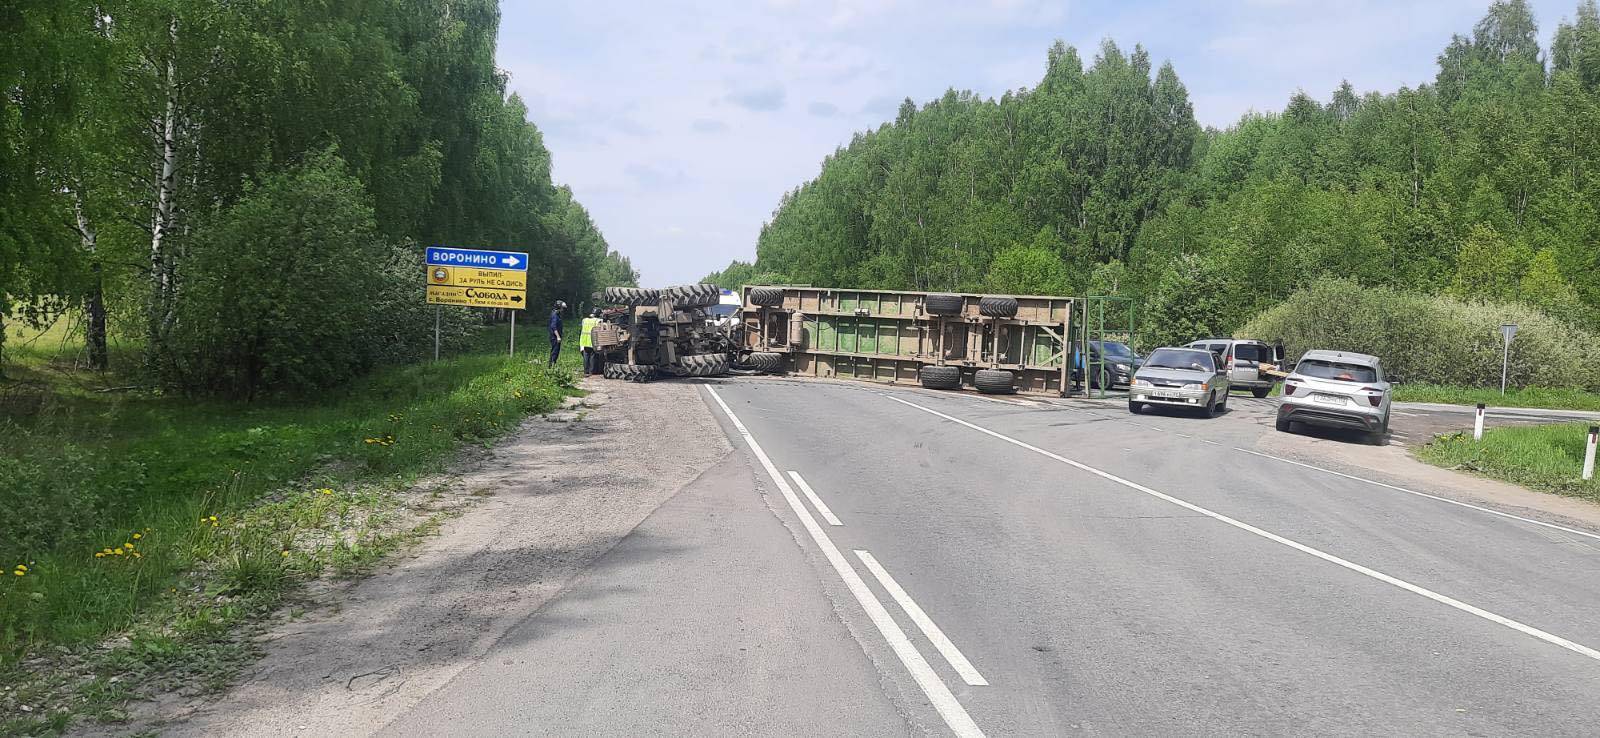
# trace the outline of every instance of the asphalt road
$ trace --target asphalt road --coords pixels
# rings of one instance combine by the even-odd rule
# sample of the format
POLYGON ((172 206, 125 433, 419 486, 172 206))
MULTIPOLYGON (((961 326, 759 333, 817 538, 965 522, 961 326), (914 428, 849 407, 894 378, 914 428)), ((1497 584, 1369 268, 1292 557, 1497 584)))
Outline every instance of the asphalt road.
POLYGON ((1129 414, 1119 405, 1015 401, 844 383, 727 379, 699 389, 737 450, 676 496, 475 664, 387 728, 394 735, 476 734, 1056 735, 1391 734, 1418 735, 1594 735, 1600 714, 1600 531, 1450 503, 1451 489, 1400 490, 1364 481, 1358 468, 1339 476, 1263 454, 1272 403, 1236 395, 1222 418, 1129 414))

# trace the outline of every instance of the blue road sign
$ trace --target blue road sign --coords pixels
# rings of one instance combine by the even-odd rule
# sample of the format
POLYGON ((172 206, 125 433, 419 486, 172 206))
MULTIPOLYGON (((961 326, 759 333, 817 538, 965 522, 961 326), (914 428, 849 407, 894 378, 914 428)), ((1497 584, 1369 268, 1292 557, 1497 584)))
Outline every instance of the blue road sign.
POLYGON ((520 253, 433 246, 426 248, 426 264, 431 265, 473 267, 481 269, 490 269, 526 271, 528 266, 528 257, 526 253, 520 253))

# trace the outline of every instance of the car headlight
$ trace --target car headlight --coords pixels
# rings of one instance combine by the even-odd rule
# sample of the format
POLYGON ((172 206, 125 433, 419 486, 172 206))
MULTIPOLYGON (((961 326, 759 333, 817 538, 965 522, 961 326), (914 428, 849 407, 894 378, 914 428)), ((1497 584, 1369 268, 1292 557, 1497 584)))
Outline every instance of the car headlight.
POLYGON ((1119 363, 1114 366, 1118 371, 1126 373, 1126 372, 1130 371, 1130 366, 1125 363, 1119 363))
POLYGON ((1130 384, 1135 387, 1153 387, 1153 383, 1148 380, 1135 377, 1130 384))
POLYGON ((1205 383, 1191 383, 1183 385, 1182 389, 1189 391, 1201 391, 1207 388, 1205 383))

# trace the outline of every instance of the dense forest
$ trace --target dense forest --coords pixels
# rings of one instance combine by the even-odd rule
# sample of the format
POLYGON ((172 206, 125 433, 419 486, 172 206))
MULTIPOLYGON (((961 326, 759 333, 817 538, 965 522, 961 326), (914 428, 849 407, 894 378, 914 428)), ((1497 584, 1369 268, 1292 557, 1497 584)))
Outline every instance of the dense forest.
POLYGON ((1572 19, 1561 21, 1550 50, 1541 49, 1535 19, 1524 0, 1498 0, 1471 32, 1448 40, 1431 85, 1361 94, 1346 83, 1325 102, 1298 91, 1281 113, 1248 115, 1224 131, 1197 126, 1185 88, 1170 63, 1155 69, 1145 48, 1126 53, 1109 39, 1086 68, 1076 50, 1058 42, 1049 50, 1040 84, 990 99, 954 90, 920 108, 907 99, 893 122, 860 134, 824 161, 819 177, 784 195, 759 237, 755 264, 736 262, 708 279, 730 286, 751 281, 789 281, 833 286, 1129 296, 1143 304, 1144 327, 1153 342, 1228 332, 1321 277, 1339 277, 1369 286, 1528 305, 1590 328, 1600 321, 1600 19, 1594 0, 1583 0, 1572 19))
MULTIPOLYGON (((551 182, 549 152, 494 60, 499 13, 497 0, 373 0, 218 3, 207 0, 9 0, 0 7, 0 91, 0 322, 40 324, 69 314, 85 339, 84 364, 102 369, 109 363, 108 338, 132 347, 133 364, 165 384, 243 394, 331 385, 379 363, 415 358, 432 349, 433 311, 423 306, 421 247, 433 243, 531 252, 530 304, 590 294, 598 285, 632 284, 635 272, 607 243, 573 193, 551 182)), ((459 334, 472 319, 452 309, 448 324, 459 334)))

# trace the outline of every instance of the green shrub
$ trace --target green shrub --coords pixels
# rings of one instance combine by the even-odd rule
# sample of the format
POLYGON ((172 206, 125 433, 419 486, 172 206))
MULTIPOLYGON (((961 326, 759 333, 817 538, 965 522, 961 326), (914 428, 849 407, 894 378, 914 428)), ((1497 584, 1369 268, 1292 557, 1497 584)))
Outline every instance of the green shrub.
POLYGON ((1284 342, 1291 359, 1310 349, 1344 350, 1378 355, 1391 372, 1409 382, 1456 386, 1499 386, 1503 345, 1499 325, 1514 322, 1520 327, 1510 351, 1509 381, 1510 385, 1600 389, 1596 360, 1600 355, 1600 337, 1529 307, 1513 304, 1462 301, 1450 297, 1417 295, 1380 287, 1365 288, 1347 280, 1323 279, 1253 319, 1237 332, 1237 336, 1284 342))
MULTIPOLYGON (((240 201, 208 220, 186 244, 189 254, 180 277, 183 293, 165 354, 167 378, 185 387, 246 397, 267 393, 302 393, 341 384, 380 364, 420 358, 432 350, 433 308, 424 304, 419 249, 394 247, 380 239, 367 194, 339 157, 330 151, 311 155, 304 164, 251 187, 240 201)), ((451 337, 462 334, 463 311, 451 310, 451 337)))

